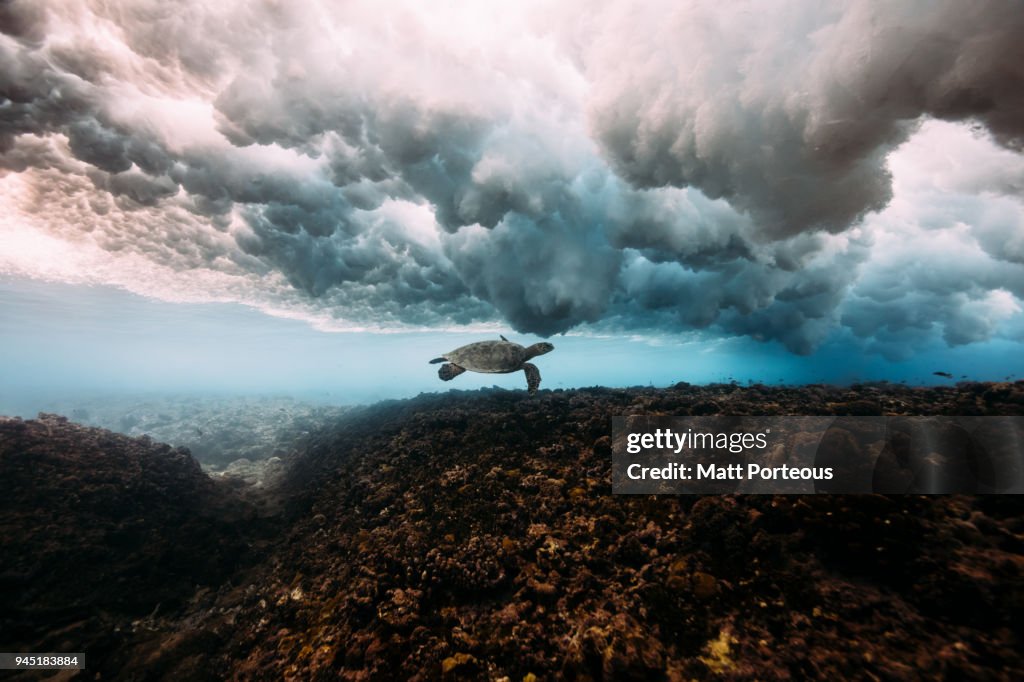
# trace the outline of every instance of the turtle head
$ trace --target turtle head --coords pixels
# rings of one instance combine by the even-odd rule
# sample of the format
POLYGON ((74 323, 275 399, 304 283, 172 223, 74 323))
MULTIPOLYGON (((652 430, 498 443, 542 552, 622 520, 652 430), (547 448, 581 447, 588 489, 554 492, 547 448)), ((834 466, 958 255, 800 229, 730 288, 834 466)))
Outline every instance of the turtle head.
POLYGON ((531 345, 526 349, 526 355, 528 359, 551 352, 554 348, 553 344, 546 342, 542 342, 531 345))

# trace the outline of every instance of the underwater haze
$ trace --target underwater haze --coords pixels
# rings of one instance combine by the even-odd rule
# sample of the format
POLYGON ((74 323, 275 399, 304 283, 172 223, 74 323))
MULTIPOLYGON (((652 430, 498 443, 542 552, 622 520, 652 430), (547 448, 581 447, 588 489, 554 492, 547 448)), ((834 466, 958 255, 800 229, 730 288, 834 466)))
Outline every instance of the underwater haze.
MULTIPOLYGON (((163 302, 104 286, 75 287, 63 283, 0 279, 0 415, 31 417, 40 411, 69 413, 126 397, 279 395, 319 404, 344 405, 411 396, 424 392, 497 386, 517 390, 526 388, 524 374, 463 374, 450 383, 442 383, 429 359, 468 342, 497 338, 499 331, 387 333, 318 331, 303 321, 277 318, 236 303, 180 304, 163 302)), ((624 334, 554 336, 555 351, 535 360, 542 372, 542 389, 594 386, 670 385, 679 382, 839 383, 885 380, 915 384, 948 384, 960 378, 1002 380, 1020 366, 1018 344, 1002 341, 952 349, 941 343, 909 360, 892 362, 879 355, 857 355, 851 346, 833 342, 809 356, 797 356, 777 346, 741 338, 637 337, 624 334), (936 375, 935 370, 954 374, 952 378, 936 375)), ((537 338, 500 330, 512 340, 528 345, 537 338)))

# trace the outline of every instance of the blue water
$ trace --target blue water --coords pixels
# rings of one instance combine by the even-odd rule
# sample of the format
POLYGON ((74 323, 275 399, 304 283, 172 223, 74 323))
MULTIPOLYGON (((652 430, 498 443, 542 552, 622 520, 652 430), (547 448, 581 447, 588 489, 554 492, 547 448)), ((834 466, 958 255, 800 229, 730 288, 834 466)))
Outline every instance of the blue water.
MULTIPOLYGON (((490 333, 330 333, 318 331, 301 321, 276 318, 245 306, 232 304, 176 304, 149 299, 108 287, 88 287, 9 278, 0 280, 0 414, 29 415, 77 396, 180 393, 237 395, 272 394, 331 404, 352 404, 456 388, 469 389, 495 385, 512 389, 526 388, 523 374, 487 375, 467 373, 446 384, 438 379, 430 358, 466 343, 491 337, 490 333)), ((653 338, 574 336, 553 337, 555 352, 537 359, 543 378, 542 388, 651 385, 664 386, 681 381, 704 383, 729 381, 797 384, 817 382, 841 383, 882 380, 915 384, 940 384, 952 381, 932 374, 938 370, 983 381, 1024 375, 1020 344, 999 340, 951 349, 940 343, 901 363, 860 351, 853 339, 835 338, 811 356, 795 356, 777 345, 740 338, 700 338, 691 334, 653 338)), ((505 331, 507 337, 527 345, 539 339, 505 331)))

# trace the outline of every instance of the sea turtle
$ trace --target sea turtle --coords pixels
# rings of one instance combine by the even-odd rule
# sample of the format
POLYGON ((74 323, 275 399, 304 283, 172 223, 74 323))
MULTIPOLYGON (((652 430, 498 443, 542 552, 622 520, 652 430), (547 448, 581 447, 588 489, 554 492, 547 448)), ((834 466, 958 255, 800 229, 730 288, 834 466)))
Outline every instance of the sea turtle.
POLYGON ((430 361, 431 364, 445 362, 438 371, 438 375, 443 381, 448 381, 468 370, 483 373, 509 373, 521 370, 526 374, 528 389, 531 394, 536 392, 541 380, 538 368, 526 360, 552 351, 555 347, 550 343, 542 342, 526 347, 508 341, 503 335, 500 341, 482 341, 463 346, 430 361))

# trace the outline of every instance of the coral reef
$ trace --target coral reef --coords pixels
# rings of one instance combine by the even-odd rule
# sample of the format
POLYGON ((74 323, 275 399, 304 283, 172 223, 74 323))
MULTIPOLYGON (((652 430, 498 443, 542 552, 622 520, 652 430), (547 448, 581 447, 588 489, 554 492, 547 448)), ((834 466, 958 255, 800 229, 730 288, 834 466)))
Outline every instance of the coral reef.
MULTIPOLYGON (((1024 501, 1016 496, 612 496, 610 417, 622 414, 1024 414, 1024 382, 920 389, 893 385, 788 388, 732 385, 542 391, 532 399, 520 391, 451 392, 354 409, 311 437, 271 490, 262 492, 205 480, 193 462, 178 465, 182 495, 166 504, 214 524, 207 533, 185 533, 181 518, 146 511, 153 530, 111 549, 106 582, 98 574, 88 594, 114 594, 120 577, 144 570, 140 549, 155 543, 169 553, 206 558, 180 574, 207 578, 191 593, 181 585, 171 596, 135 588, 137 604, 95 626, 98 638, 116 623, 121 629, 116 645, 97 646, 83 678, 295 680, 338 679, 603 680, 616 679, 1020 679, 1024 674, 1020 633, 1024 604, 1024 501), (232 567, 226 563, 232 543, 247 544, 232 567), (212 489, 221 509, 202 501, 212 489)), ((14 466, 31 479, 30 458, 115 436, 49 419, 0 423, 0 474, 14 466)), ((5 535, 42 532, 24 508, 48 509, 67 524, 82 517, 84 506, 52 497, 65 492, 45 489, 2 507, 5 535)), ((23 647, 76 640, 58 616, 34 611, 38 591, 4 622, 20 632, 23 647)), ((154 476, 142 462, 118 460, 109 495, 117 501, 154 476)), ((69 570, 87 540, 81 533, 66 533, 47 570, 69 570)), ((147 444, 134 446, 142 459, 181 457, 147 444)))
POLYGON ((77 423, 108 429, 131 436, 147 435, 157 441, 185 448, 209 471, 222 473, 237 459, 257 463, 273 457, 285 458, 304 437, 340 417, 349 408, 338 406, 318 405, 286 397, 269 395, 252 397, 180 394, 154 395, 84 395, 49 403, 48 411, 59 411, 77 423))
POLYGON ((260 518, 259 504, 212 482, 186 450, 97 429, 79 426, 58 415, 41 414, 37 420, 0 419, 0 536, 4 545, 0 557, 0 593, 4 607, 0 614, 0 649, 7 651, 86 651, 100 660, 126 646, 134 626, 146 618, 181 611, 198 590, 222 585, 252 558, 248 542, 271 532, 267 521, 260 518))

